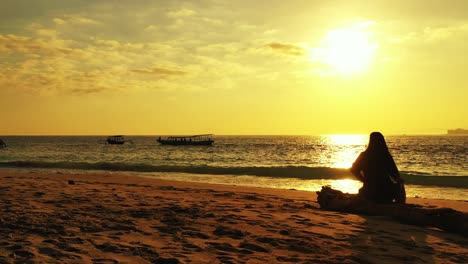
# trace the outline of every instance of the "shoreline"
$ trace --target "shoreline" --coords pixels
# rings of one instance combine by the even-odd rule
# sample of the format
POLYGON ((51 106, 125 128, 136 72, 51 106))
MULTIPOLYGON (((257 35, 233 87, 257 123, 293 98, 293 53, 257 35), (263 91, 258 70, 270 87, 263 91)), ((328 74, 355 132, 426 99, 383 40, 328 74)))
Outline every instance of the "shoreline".
MULTIPOLYGON (((117 173, 73 174, 69 173, 0 171, 0 203, 1 216, 0 261, 5 263, 26 261, 56 263, 186 263, 273 263, 280 262, 291 263, 304 262, 317 263, 399 263, 403 262, 460 263, 468 261, 468 238, 435 229, 402 224, 383 217, 374 217, 319 210, 315 192, 164 180, 117 173)), ((415 203, 429 208, 446 207, 468 213, 468 202, 461 201, 408 198, 408 203, 415 203)))
MULTIPOLYGON (((6 167, 2 167, 0 172, 25 173, 45 173, 96 175, 102 174, 117 175, 130 175, 136 177, 145 177, 155 179, 214 184, 228 185, 233 186, 256 187, 291 190, 297 190, 313 192, 320 191, 322 186, 327 185, 347 193, 353 194, 357 193, 362 183, 351 177, 331 179, 325 178, 308 179, 291 177, 274 177, 268 176, 220 174, 201 173, 179 172, 150 172, 130 171, 108 170, 91 170, 51 168, 32 168, 26 167, 22 168, 6 167)), ((448 200, 468 202, 468 198, 466 195, 467 188, 463 186, 458 187, 448 186, 426 185, 414 184, 411 179, 404 178, 407 193, 407 197, 412 197, 421 199, 440 200, 448 200)), ((468 180, 468 176, 452 176, 452 178, 462 177, 462 181, 468 180)), ((430 178, 442 178, 447 176, 434 177, 430 176, 428 180, 433 182, 430 178)), ((444 179, 438 179, 439 182, 444 179)))

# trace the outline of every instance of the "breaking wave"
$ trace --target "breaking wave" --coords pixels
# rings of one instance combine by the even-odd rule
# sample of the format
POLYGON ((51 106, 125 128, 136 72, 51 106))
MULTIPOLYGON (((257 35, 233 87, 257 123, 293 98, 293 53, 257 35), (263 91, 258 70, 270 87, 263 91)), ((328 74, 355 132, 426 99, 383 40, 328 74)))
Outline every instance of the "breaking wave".
MULTIPOLYGON (((32 168, 55 169, 88 170, 122 171, 133 172, 171 172, 200 174, 223 175, 244 175, 270 177, 285 178, 295 178, 307 180, 316 179, 340 179, 353 178, 347 169, 321 167, 291 166, 257 167, 226 167, 202 165, 192 166, 160 165, 139 164, 125 163, 99 162, 94 163, 80 162, 70 162, 66 161, 58 162, 30 161, 10 161, 8 162, 0 162, 0 167, 9 168, 32 168)), ((461 188, 468 188, 468 176, 451 176, 431 175, 426 173, 410 172, 401 172, 401 174, 407 184, 422 185, 439 186, 461 188)))

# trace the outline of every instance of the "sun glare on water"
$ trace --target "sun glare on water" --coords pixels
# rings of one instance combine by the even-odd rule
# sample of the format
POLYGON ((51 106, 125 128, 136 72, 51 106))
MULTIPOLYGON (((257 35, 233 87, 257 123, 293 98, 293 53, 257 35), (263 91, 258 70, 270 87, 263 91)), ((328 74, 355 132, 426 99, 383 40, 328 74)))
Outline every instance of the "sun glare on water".
POLYGON ((330 184, 332 188, 340 190, 343 192, 348 193, 358 193, 359 188, 362 186, 362 183, 356 180, 346 179, 342 180, 338 180, 334 181, 330 184))
MULTIPOLYGON (((324 158, 331 168, 349 169, 354 161, 356 159, 360 152, 364 150, 368 139, 367 135, 357 134, 338 134, 336 135, 329 135, 323 136, 324 143, 328 145, 331 150, 331 154, 324 157, 324 158)), ((331 180, 328 184, 332 186, 332 188, 340 190, 349 193, 357 193, 362 184, 351 176, 349 172, 350 179, 335 180, 331 180)))
POLYGON ((329 145, 334 149, 334 153, 330 160, 331 164, 331 167, 338 168, 350 168, 359 153, 364 150, 364 146, 366 143, 367 139, 366 135, 342 134, 344 135, 331 135, 327 136, 327 140, 329 145))
POLYGON ((367 69, 373 60, 374 54, 378 47, 378 45, 371 37, 371 32, 367 29, 374 23, 370 22, 354 24, 350 26, 338 29, 328 31, 327 34, 323 40, 321 48, 317 49, 314 55, 316 60, 326 65, 328 69, 329 74, 350 75, 355 75, 363 72, 367 69))

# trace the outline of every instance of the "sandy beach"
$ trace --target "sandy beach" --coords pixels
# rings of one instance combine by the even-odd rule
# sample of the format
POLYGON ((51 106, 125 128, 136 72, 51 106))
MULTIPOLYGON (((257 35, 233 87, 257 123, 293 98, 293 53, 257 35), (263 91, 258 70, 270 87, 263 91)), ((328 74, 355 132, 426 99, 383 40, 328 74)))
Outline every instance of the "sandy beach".
MULTIPOLYGON (((168 181, 111 173, 86 174, 14 172, 2 171, 0 175, 0 263, 468 263, 468 238, 436 229, 402 224, 388 218, 375 216, 365 216, 320 210, 316 200, 316 194, 312 192, 168 181)), ((468 213, 468 201, 435 200, 410 198, 408 202, 430 207, 447 207, 468 213)))

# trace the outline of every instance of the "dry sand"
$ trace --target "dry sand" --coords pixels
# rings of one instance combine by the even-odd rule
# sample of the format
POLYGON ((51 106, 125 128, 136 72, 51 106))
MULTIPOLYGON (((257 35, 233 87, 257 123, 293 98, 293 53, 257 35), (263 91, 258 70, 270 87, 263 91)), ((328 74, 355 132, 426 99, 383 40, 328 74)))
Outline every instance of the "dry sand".
MULTIPOLYGON (((315 193, 309 192, 156 180, 147 178, 106 173, 81 175, 58 173, 7 172, 0 173, 0 263, 468 263, 468 238, 439 230, 402 224, 385 217, 372 217, 319 210, 315 193)), ((450 207, 464 212, 468 211, 468 202, 419 199, 409 199, 409 203, 416 203, 431 207, 438 206, 450 207)))

